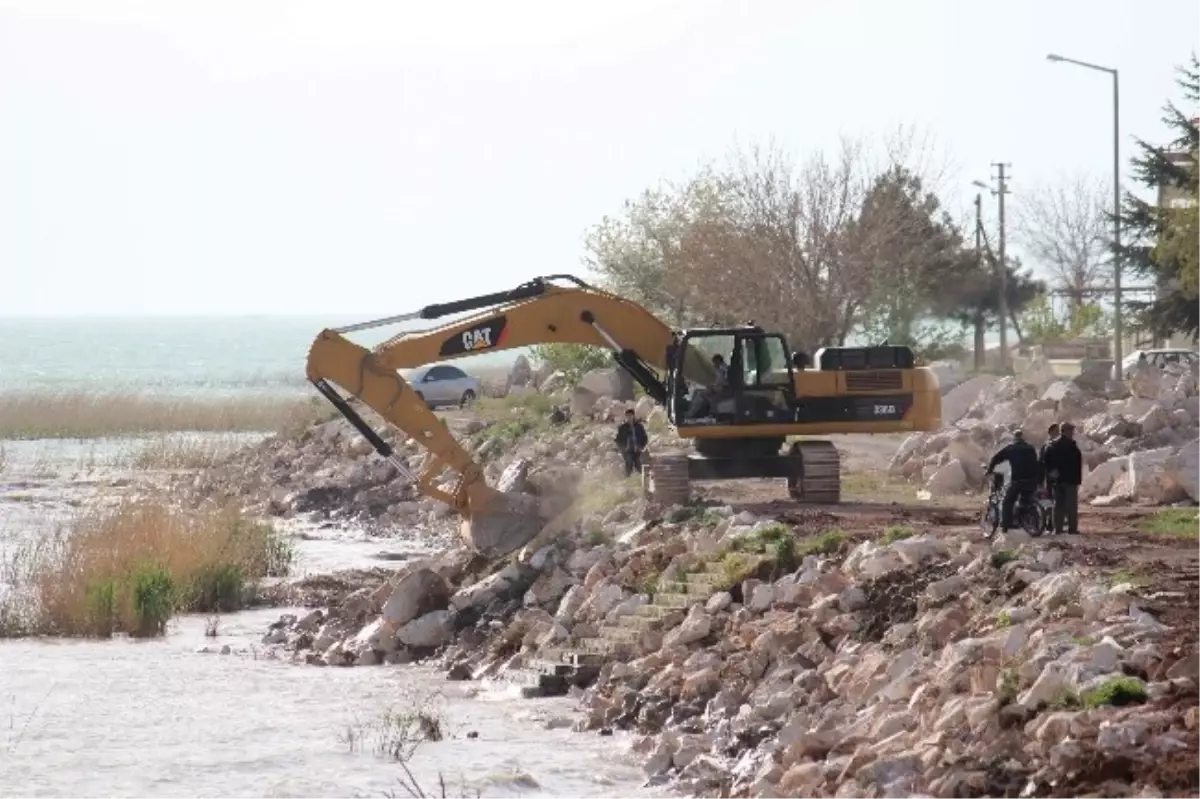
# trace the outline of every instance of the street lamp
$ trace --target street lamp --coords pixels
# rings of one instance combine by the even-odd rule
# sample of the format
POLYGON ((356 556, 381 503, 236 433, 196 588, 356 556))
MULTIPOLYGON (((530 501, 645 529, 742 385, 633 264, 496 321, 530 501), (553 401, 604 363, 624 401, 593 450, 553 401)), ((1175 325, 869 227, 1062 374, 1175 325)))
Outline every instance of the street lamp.
POLYGON ((1046 58, 1051 62, 1071 64, 1112 75, 1113 93, 1113 276, 1114 312, 1114 379, 1121 380, 1123 353, 1123 324, 1120 249, 1120 204, 1119 91, 1118 70, 1049 53, 1046 58))

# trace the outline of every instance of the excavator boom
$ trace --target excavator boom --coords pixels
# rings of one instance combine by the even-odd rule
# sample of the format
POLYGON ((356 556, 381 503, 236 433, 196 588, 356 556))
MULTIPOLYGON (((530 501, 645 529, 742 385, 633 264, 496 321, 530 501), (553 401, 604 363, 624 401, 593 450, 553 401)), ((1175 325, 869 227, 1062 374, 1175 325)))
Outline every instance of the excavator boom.
MULTIPOLYGON (((427 306, 415 312, 321 332, 310 348, 307 365, 308 380, 360 431, 372 446, 425 494, 449 504, 464 518, 464 535, 476 550, 498 556, 521 546, 538 532, 538 519, 530 497, 493 489, 486 484, 481 468, 402 376, 398 370, 494 351, 558 342, 611 348, 615 358, 659 403, 666 401, 666 388, 649 365, 663 369, 672 331, 641 306, 568 276, 538 278, 513 290, 450 303, 427 306), (416 475, 410 472, 404 463, 334 387, 335 383, 427 449, 428 455, 416 475), (370 350, 351 341, 343 334, 414 320, 430 320, 470 312, 478 313, 435 328, 398 334, 370 350), (572 281, 572 286, 555 285, 554 280, 572 281)), ((701 359, 695 355, 696 366, 703 368, 701 359)))

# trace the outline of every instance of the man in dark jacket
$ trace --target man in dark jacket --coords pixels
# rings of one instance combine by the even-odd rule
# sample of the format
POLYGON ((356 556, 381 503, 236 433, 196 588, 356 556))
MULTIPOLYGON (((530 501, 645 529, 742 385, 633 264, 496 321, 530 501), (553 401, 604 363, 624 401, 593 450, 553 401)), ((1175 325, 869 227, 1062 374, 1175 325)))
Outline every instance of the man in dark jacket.
MULTIPOLYGON (((1045 484, 1046 491, 1052 498, 1054 495, 1054 481, 1045 465, 1045 454, 1048 448, 1060 435, 1060 426, 1057 422, 1048 426, 1047 435, 1047 442, 1039 449, 1040 482, 1045 484)), ((1043 529, 1048 532, 1053 530, 1053 519, 1048 515, 1044 520, 1043 529)))
POLYGON ((1078 490, 1082 480, 1083 454, 1074 439, 1075 426, 1068 421, 1061 426, 1061 435, 1047 446, 1043 456, 1043 463, 1049 484, 1053 486, 1055 506, 1054 511, 1054 531, 1061 535, 1065 521, 1068 534, 1078 535, 1078 490))
POLYGON ((648 438, 643 424, 635 419, 635 413, 632 408, 625 411, 625 421, 618 426, 615 438, 615 442, 623 458, 626 477, 641 471, 641 456, 648 443, 648 438))
POLYGON ((1000 463, 1007 462, 1010 468, 1010 477, 1001 506, 1001 529, 1005 532, 1014 526, 1013 513, 1018 497, 1027 503, 1033 502, 1033 493, 1041 480, 1041 467, 1037 450, 1024 439, 1023 431, 1018 429, 1014 433, 1014 441, 997 452, 989 462, 987 473, 991 474, 1000 463))

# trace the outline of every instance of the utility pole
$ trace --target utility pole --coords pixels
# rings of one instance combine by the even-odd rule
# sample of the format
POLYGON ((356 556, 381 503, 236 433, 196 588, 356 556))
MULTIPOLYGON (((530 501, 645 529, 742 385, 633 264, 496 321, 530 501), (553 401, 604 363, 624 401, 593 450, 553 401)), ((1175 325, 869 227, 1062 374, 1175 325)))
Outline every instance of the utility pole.
POLYGON ((1114 364, 1113 379, 1119 381, 1124 377, 1123 358, 1123 318, 1122 303, 1121 224, 1120 220, 1121 204, 1120 171, 1119 86, 1118 70, 1112 69, 1113 81, 1113 246, 1114 330, 1114 364))
MULTIPOLYGON (((1005 196, 1008 192, 1007 180, 1010 175, 1006 173, 1006 168, 1011 168, 1011 164, 996 162, 991 165, 997 168, 997 173, 994 177, 998 186, 994 189, 979 181, 973 181, 974 185, 987 189, 998 198, 999 234, 999 249, 998 256, 999 282, 1000 366, 1002 372, 1008 372, 1008 355, 1007 330, 1009 318, 1008 308, 1007 281, 1005 213, 1005 196)), ((977 210, 979 200, 977 196, 977 210)))
POLYGON ((1008 320, 1007 273, 1006 255, 1005 196, 1008 192, 1005 168, 1010 165, 1000 162, 993 164, 997 169, 997 179, 999 239, 998 251, 1000 296, 999 300, 1000 318, 1000 342, 1001 356, 1000 363, 1001 371, 1007 373, 1009 365, 1008 361, 1009 355, 1007 334, 1008 320))
MULTIPOLYGON (((982 212, 982 195, 977 192, 974 199, 975 211, 975 224, 974 237, 975 259, 976 268, 979 273, 983 273, 982 245, 981 240, 983 231, 982 212)), ((985 356, 985 344, 983 338, 983 320, 977 316, 975 323, 974 360, 975 371, 980 371, 984 368, 985 356)))

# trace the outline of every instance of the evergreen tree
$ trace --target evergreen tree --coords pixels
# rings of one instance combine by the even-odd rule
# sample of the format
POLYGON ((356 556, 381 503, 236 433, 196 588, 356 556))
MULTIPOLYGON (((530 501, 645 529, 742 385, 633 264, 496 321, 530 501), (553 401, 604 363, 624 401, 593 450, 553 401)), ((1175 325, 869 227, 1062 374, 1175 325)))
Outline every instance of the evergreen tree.
POLYGON ((1164 145, 1155 146, 1136 138, 1140 153, 1131 159, 1134 178, 1143 186, 1157 191, 1163 189, 1189 201, 1190 205, 1158 206, 1157 197, 1150 203, 1126 192, 1120 217, 1124 241, 1119 253, 1126 270, 1149 279, 1159 288, 1159 295, 1153 301, 1130 301, 1127 306, 1135 313, 1137 325, 1160 337, 1183 333, 1195 336, 1200 328, 1197 269, 1198 215, 1197 175, 1199 131, 1194 116, 1196 103, 1200 98, 1200 63, 1193 52, 1190 67, 1179 68, 1180 77, 1177 81, 1189 103, 1190 113, 1185 113, 1170 101, 1165 107, 1163 121, 1174 131, 1175 137, 1164 145), (1187 153, 1188 159, 1180 159, 1180 153, 1187 153))

